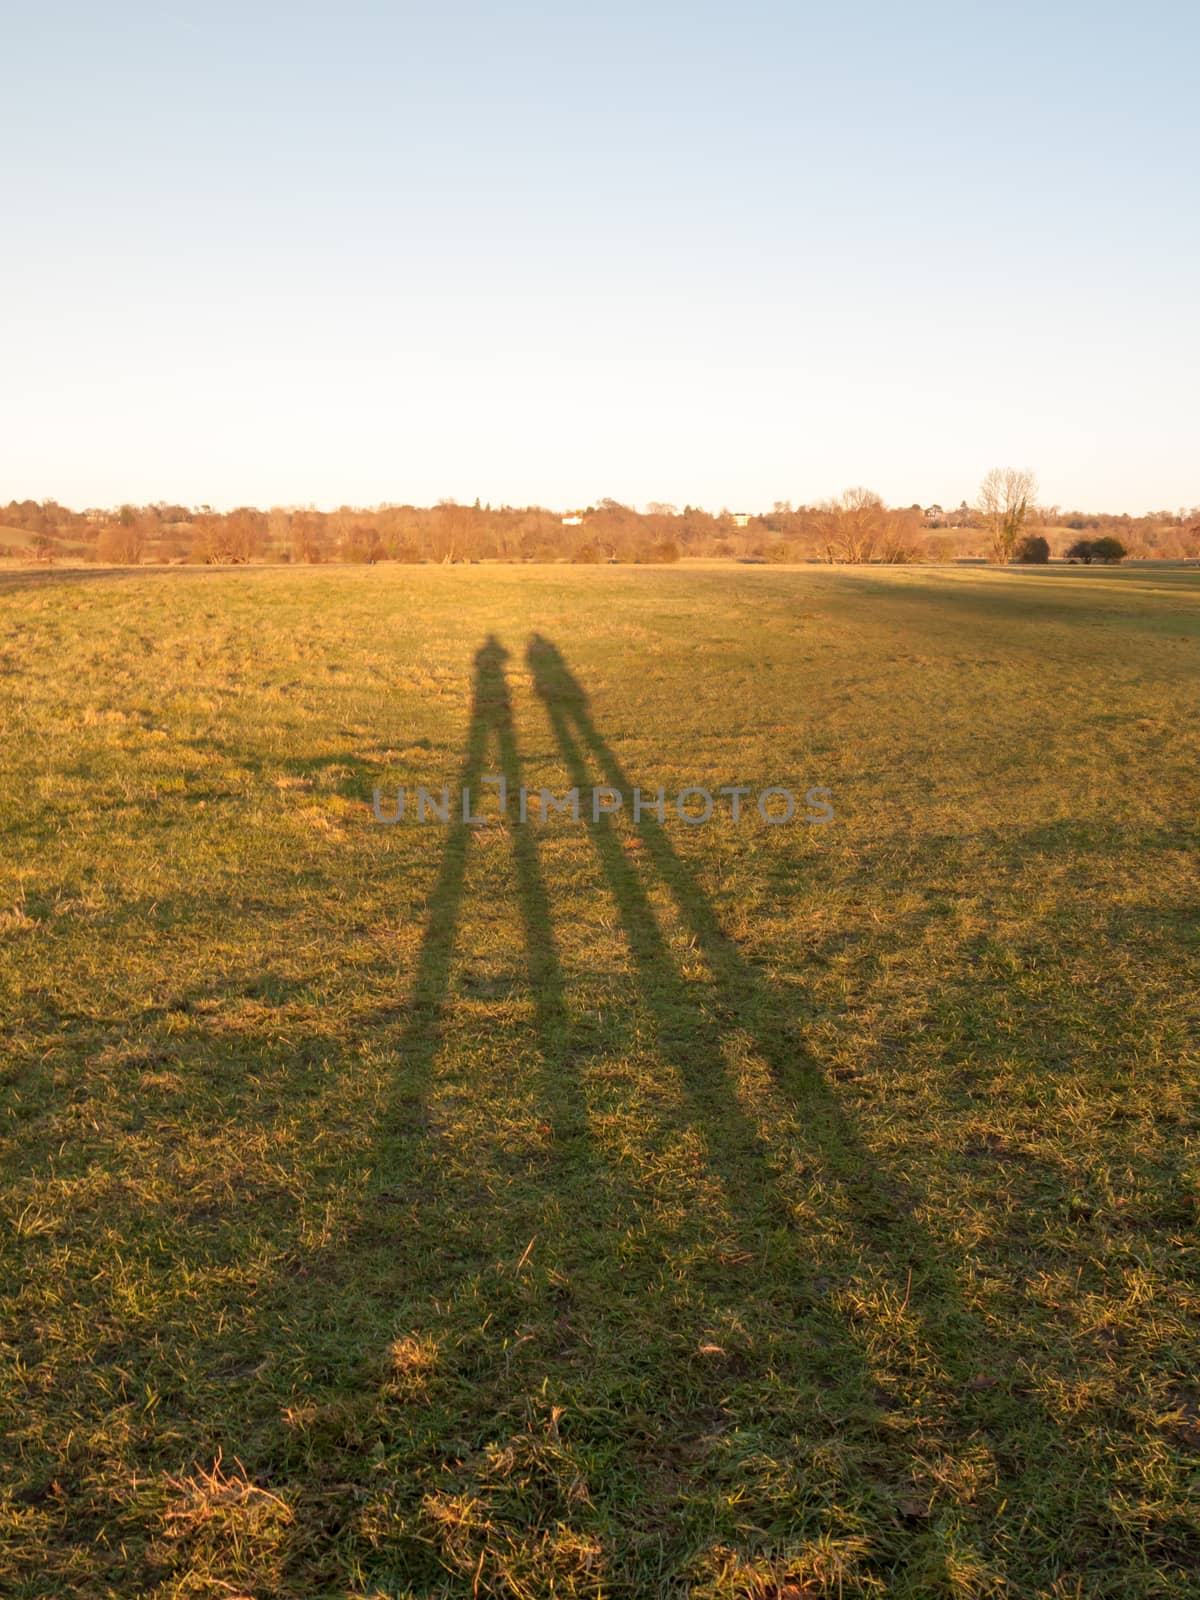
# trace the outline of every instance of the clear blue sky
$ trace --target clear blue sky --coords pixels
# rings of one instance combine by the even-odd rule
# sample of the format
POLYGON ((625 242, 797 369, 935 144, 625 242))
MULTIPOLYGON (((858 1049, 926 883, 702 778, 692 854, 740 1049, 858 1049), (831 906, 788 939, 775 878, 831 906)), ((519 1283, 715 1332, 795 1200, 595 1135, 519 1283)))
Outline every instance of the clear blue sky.
POLYGON ((970 498, 990 465, 1032 466, 1048 503, 1133 511, 1200 502, 1200 7, 1189 3, 1100 3, 598 4, 86 4, 1 0, 0 498, 52 496, 75 506, 161 499, 218 505, 464 500, 567 506, 605 496, 753 509, 869 485, 894 503, 970 498))

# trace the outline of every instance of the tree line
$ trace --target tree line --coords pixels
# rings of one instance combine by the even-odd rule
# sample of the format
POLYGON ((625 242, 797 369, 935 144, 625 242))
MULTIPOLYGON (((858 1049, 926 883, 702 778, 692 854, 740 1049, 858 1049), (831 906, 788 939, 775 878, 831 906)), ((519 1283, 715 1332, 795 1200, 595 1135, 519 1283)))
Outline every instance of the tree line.
POLYGON ((53 560, 86 559, 104 563, 395 562, 534 561, 669 563, 684 557, 719 557, 757 562, 897 563, 975 558, 998 562, 1067 559, 1108 561, 1127 554, 1175 559, 1200 557, 1200 507, 1131 517, 1126 514, 1069 512, 1037 502, 1034 475, 1020 469, 995 469, 984 478, 974 504, 946 512, 939 506, 888 506, 877 493, 854 487, 835 499, 800 507, 777 501, 770 511, 748 515, 654 502, 643 511, 609 498, 567 514, 542 507, 467 505, 446 499, 429 508, 400 504, 335 509, 239 507, 228 511, 166 503, 75 512, 52 501, 12 501, 0 510, 0 554, 53 560))

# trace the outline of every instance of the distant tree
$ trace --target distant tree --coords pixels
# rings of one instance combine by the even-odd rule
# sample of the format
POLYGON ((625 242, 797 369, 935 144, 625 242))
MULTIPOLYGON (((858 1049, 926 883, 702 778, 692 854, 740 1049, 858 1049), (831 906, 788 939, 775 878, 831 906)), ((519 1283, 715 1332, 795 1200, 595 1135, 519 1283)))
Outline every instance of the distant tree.
POLYGON ((0 513, 0 520, 4 525, 32 532, 51 532, 51 524, 47 519, 44 507, 31 500, 20 502, 13 500, 0 513))
POLYGON ((1036 491, 1036 480, 1031 471, 1011 468, 993 468, 985 477, 980 487, 980 514, 991 538, 991 560, 1005 563, 1010 560, 1026 520, 1031 499, 1036 491))
POLYGON ((136 517, 128 525, 118 521, 102 529, 96 543, 96 557, 100 562, 121 565, 139 564, 145 547, 147 530, 145 522, 136 517))
POLYGON ((471 507, 463 507, 454 499, 440 500, 430 520, 430 555, 446 565, 468 558, 474 519, 471 507))
POLYGON ((1049 562, 1050 548, 1047 540, 1042 535, 1026 535, 1017 546, 1013 558, 1016 562, 1041 564, 1049 562))
POLYGON ((292 560, 312 564, 324 561, 327 556, 326 518, 311 508, 293 513, 290 525, 292 560))
POLYGON ((652 501, 644 513, 610 497, 587 509, 584 528, 564 525, 561 513, 539 506, 486 505, 448 500, 424 507, 389 503, 366 508, 344 504, 331 511, 243 506, 228 511, 166 503, 77 512, 51 501, 13 501, 0 509, 0 528, 22 529, 19 550, 27 553, 34 538, 42 554, 85 550, 88 557, 116 563, 187 558, 199 562, 374 560, 432 561, 663 562, 714 555, 753 561, 895 562, 981 555, 990 548, 993 560, 1044 561, 1043 533, 1067 520, 1078 532, 1069 559, 1116 562, 1126 557, 1200 557, 1200 507, 1161 510, 1136 517, 1108 512, 1092 515, 1034 505, 1031 475, 997 470, 986 479, 982 499, 988 515, 961 507, 939 515, 934 525, 956 530, 940 538, 927 532, 935 506, 887 507, 875 492, 858 487, 823 505, 792 505, 782 500, 738 526, 732 514, 652 501))
POLYGON ((258 555, 265 545, 269 526, 267 515, 256 508, 240 507, 225 516, 225 546, 228 552, 227 559, 237 562, 246 562, 258 555))
POLYGON ((266 544, 269 522, 268 515, 253 507, 240 507, 228 513, 202 512, 192 520, 191 560, 206 564, 233 564, 247 562, 260 554, 266 544))
POLYGON ((908 564, 920 561, 927 554, 926 541, 922 534, 924 518, 921 507, 910 507, 889 511, 885 517, 878 559, 887 564, 908 564))
POLYGON ((290 531, 291 519, 288 511, 281 507, 273 507, 267 514, 267 537, 268 559, 288 559, 290 555, 290 531))
POLYGON ((887 538, 880 549, 879 560, 886 564, 902 565, 917 562, 920 558, 920 551, 916 545, 906 541, 900 536, 893 535, 887 538))
POLYGON ((838 500, 827 502, 818 508, 814 515, 815 526, 827 561, 832 562, 860 563, 870 561, 889 530, 889 519, 881 497, 868 489, 857 487, 846 491, 838 500))
POLYGON ((1109 564, 1115 564, 1125 559, 1128 553, 1126 546, 1114 536, 1103 536, 1092 541, 1092 558, 1109 564))
POLYGON ((1089 565, 1095 557, 1095 542, 1087 539, 1081 539, 1075 541, 1065 552, 1066 559, 1071 562, 1079 561, 1089 565))
POLYGON ((384 553, 377 528, 373 524, 359 520, 343 530, 338 547, 338 558, 344 562, 369 562, 377 560, 384 553))

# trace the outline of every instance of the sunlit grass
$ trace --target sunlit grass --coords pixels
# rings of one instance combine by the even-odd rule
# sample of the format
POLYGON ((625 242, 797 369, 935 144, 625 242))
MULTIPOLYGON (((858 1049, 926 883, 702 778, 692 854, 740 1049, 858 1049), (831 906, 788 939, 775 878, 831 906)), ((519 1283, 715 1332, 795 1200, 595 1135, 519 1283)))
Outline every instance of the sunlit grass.
POLYGON ((0 990, 4 1019, 0 1590, 18 1596, 799 1596, 1175 1596, 1200 1593, 1196 1109, 1200 578, 1186 573, 381 568, 17 576, 0 585, 0 990), (833 826, 681 825, 377 826, 371 793, 502 772, 513 782, 829 786, 833 826))

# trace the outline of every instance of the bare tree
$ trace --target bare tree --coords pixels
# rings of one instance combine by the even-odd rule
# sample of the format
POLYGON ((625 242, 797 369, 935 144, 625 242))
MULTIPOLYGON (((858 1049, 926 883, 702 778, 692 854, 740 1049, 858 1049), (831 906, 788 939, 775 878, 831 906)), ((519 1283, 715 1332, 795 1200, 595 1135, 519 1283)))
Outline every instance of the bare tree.
POLYGON ((991 537, 991 560, 1001 563, 1009 561, 1025 524, 1031 501, 1037 490, 1035 475, 1027 469, 993 468, 984 478, 980 487, 980 514, 991 537))
POLYGON ((312 564, 324 561, 327 555, 326 517, 310 507, 293 513, 290 520, 290 529, 293 560, 312 564))
POLYGON ((827 502, 817 508, 813 520, 828 562, 862 563, 872 560, 879 544, 889 531, 889 516, 879 495, 867 489, 859 487, 847 490, 839 499, 827 502))
POLYGON ((268 513, 268 546, 272 558, 276 560, 290 558, 290 545, 291 517, 287 509, 280 507, 272 507, 268 513))

